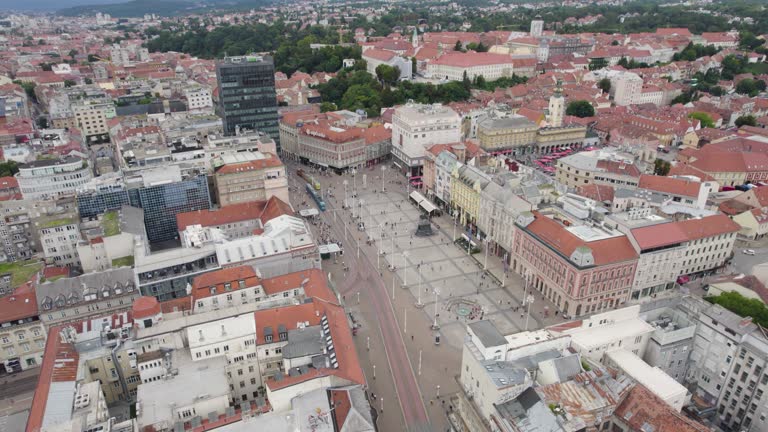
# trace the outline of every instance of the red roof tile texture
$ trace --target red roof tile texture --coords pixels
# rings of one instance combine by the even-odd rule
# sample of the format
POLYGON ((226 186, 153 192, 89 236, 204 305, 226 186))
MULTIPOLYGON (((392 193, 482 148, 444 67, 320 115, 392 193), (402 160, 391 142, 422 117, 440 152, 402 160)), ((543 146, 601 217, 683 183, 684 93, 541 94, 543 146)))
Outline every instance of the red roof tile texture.
POLYGON ((649 175, 641 175, 639 181, 638 188, 642 189, 646 189, 667 194, 697 198, 702 184, 686 179, 649 175))
POLYGON ((589 242, 583 240, 568 231, 558 222, 534 211, 535 220, 527 226, 527 230, 543 242, 556 250, 566 257, 569 258, 578 247, 586 246, 591 249, 594 259, 595 265, 604 265, 637 259, 637 254, 626 236, 622 236, 589 242))
POLYGON ((11 295, 0 298, 0 321, 5 322, 38 316, 38 309, 34 287, 34 283, 30 281, 16 288, 11 295))
POLYGON ((188 226, 195 225, 200 225, 204 227, 210 227, 217 226, 255 219, 259 219, 263 224, 276 217, 283 215, 292 215, 294 212, 292 208, 277 197, 272 197, 266 201, 255 201, 230 205, 214 210, 200 210, 191 212, 181 213, 176 216, 179 231, 185 230, 188 226))
POLYGON ((711 430, 700 423, 694 421, 675 411, 659 397, 655 395, 644 386, 637 384, 617 407, 614 414, 618 419, 627 424, 632 432, 638 432, 652 430, 656 432, 704 432, 711 430))
POLYGON ((278 157, 272 157, 246 162, 238 163, 234 163, 223 165, 216 170, 216 175, 229 174, 236 174, 244 171, 261 170, 269 168, 281 167, 283 164, 278 157))

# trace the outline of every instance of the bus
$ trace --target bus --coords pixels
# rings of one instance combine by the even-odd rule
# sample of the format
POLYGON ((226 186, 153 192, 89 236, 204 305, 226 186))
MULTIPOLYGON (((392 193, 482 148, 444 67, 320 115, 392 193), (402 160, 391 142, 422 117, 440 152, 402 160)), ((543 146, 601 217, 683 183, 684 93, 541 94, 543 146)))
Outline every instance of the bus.
POLYGON ((306 183, 306 189, 310 196, 313 198, 317 205, 321 212, 326 210, 326 205, 324 201, 318 193, 314 189, 312 185, 308 183, 306 183))

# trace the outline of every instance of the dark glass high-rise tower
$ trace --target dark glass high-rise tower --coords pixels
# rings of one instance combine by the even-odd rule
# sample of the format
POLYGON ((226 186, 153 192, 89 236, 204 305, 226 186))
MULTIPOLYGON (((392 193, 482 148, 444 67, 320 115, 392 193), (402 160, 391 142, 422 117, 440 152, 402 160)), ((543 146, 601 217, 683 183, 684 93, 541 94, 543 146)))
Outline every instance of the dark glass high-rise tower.
POLYGON ((274 139, 279 151, 279 129, 274 74, 274 63, 272 57, 268 56, 249 55, 237 57, 226 57, 223 61, 218 63, 216 68, 219 93, 219 113, 223 119, 225 135, 235 135, 237 127, 257 130, 267 134, 274 139))

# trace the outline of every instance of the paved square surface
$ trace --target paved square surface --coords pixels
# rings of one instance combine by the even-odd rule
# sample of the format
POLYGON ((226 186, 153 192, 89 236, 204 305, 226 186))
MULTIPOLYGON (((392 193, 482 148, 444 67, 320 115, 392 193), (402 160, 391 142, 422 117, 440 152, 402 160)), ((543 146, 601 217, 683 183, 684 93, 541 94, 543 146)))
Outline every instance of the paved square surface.
MULTIPOLYGON (((486 259, 483 252, 471 255, 453 243, 453 235, 460 236, 461 228, 454 230, 453 220, 444 215, 433 219, 441 228, 432 227, 435 235, 427 237, 416 236, 415 232, 421 212, 406 197, 404 191, 380 193, 358 189, 357 204, 361 199, 364 205, 358 208, 360 220, 364 222, 368 238, 373 240, 378 250, 383 252, 381 256, 381 268, 383 272, 395 272, 397 278, 395 296, 410 295, 416 304, 420 300, 424 307, 420 310, 432 323, 437 312, 437 319, 444 342, 460 349, 466 334, 465 325, 481 319, 490 319, 504 335, 520 331, 525 328, 525 309, 521 302, 524 296, 522 280, 513 274, 503 277, 501 260, 494 256, 487 257, 488 271, 482 270, 486 259), (438 293, 436 302, 435 289, 438 293)), ((542 299, 537 297, 528 322, 528 329, 536 329, 562 320, 545 314, 542 299)))

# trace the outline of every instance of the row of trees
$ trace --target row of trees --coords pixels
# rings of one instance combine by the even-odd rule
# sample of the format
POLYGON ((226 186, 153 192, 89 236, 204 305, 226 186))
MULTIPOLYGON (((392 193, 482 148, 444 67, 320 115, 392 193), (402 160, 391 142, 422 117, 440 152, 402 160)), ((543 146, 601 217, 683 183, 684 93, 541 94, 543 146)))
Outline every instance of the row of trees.
POLYGON ((747 298, 734 291, 729 292, 724 292, 716 296, 707 297, 704 299, 712 303, 717 304, 742 317, 752 317, 754 323, 758 324, 763 327, 768 326, 768 308, 761 300, 747 298))
POLYGON ((364 62, 359 61, 354 69, 341 71, 336 77, 317 87, 325 104, 320 108, 327 111, 337 109, 364 110, 371 116, 377 116, 382 108, 404 103, 411 100, 421 103, 449 103, 470 99, 472 88, 492 91, 499 87, 507 87, 526 82, 526 78, 515 75, 494 81, 486 81, 481 75, 472 80, 465 75, 462 81, 454 81, 439 85, 428 83, 418 83, 410 81, 398 81, 401 72, 398 68, 385 65, 377 65, 375 78, 366 72, 364 62))
POLYGON ((271 25, 260 24, 230 25, 218 27, 210 31, 201 26, 195 26, 186 31, 178 32, 173 29, 160 30, 152 27, 151 33, 156 36, 146 43, 147 48, 153 52, 177 51, 203 58, 219 58, 225 55, 241 55, 253 52, 274 52, 275 69, 290 74, 298 70, 308 73, 319 72, 334 72, 341 69, 344 58, 361 59, 361 49, 357 46, 350 47, 335 45, 338 41, 338 34, 334 29, 320 26, 311 26, 304 29, 298 29, 294 26, 279 21, 271 25), (319 49, 310 48, 312 44, 330 44, 319 49))
POLYGON ((437 86, 430 83, 416 83, 408 81, 399 82, 396 87, 391 86, 397 81, 394 76, 399 76, 399 71, 395 68, 379 68, 375 77, 362 70, 341 71, 337 76, 326 83, 319 85, 318 89, 324 102, 322 109, 329 110, 333 109, 364 110, 371 116, 378 116, 382 107, 393 106, 411 100, 422 103, 446 103, 467 100, 470 96, 470 87, 461 82, 451 82, 437 86))
POLYGON ((719 49, 712 45, 705 46, 700 44, 694 44, 691 42, 680 52, 673 54, 673 61, 693 61, 699 58, 707 56, 711 56, 719 52, 719 49))

